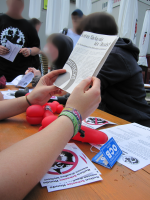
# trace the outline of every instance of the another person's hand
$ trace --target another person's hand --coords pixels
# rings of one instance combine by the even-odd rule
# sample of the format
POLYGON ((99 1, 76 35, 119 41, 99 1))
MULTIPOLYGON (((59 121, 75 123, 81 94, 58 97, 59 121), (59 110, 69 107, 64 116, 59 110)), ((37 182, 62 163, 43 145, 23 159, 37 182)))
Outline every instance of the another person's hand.
POLYGON ((81 82, 73 91, 68 100, 66 104, 66 107, 71 107, 77 109, 80 113, 83 119, 87 118, 89 115, 93 113, 98 106, 101 100, 100 89, 100 81, 98 78, 92 77, 90 78, 88 78, 82 81, 81 82), (89 86, 92 85, 92 86, 90 89, 89 86), (88 90, 86 89, 89 88, 88 90))
POLYGON ((30 69, 29 67, 27 71, 26 69, 25 75, 29 73, 30 72, 32 72, 34 74, 34 78, 36 76, 41 76, 41 74, 40 70, 36 70, 34 67, 30 67, 30 69))
POLYGON ((9 49, 1 45, 0 46, 0 55, 5 55, 9 53, 9 49))
POLYGON ((0 91, 0 101, 4 100, 3 99, 3 95, 0 91))
POLYGON ((30 54, 30 49, 28 48, 22 48, 19 52, 20 54, 21 52, 23 56, 26 57, 30 56, 31 52, 30 54))
POLYGON ((33 104, 44 105, 50 98, 56 94, 61 94, 61 89, 53 85, 58 76, 58 75, 62 74, 66 72, 66 70, 62 69, 58 70, 56 70, 49 73, 42 77, 35 88, 34 89, 28 96, 28 99, 32 105, 33 104))

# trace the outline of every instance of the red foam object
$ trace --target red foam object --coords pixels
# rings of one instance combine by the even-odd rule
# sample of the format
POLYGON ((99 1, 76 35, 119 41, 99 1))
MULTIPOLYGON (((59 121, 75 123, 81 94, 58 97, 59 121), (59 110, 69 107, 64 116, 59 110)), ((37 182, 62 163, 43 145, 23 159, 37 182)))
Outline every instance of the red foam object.
POLYGON ((42 120, 42 127, 44 128, 57 119, 57 116, 53 115, 46 117, 42 120))
POLYGON ((56 104, 56 106, 60 105, 59 102, 55 101, 53 101, 52 104, 56 104))
POLYGON ((28 93, 24 96, 27 96, 31 93, 28 93))
POLYGON ((51 110, 54 112, 52 113, 56 113, 56 108, 57 106, 55 104, 51 103, 47 103, 46 105, 51 107, 51 110))
POLYGON ((62 105, 58 105, 56 109, 56 111, 59 115, 62 111, 63 109, 63 106, 62 105))
POLYGON ((42 106, 38 105, 33 105, 29 107, 28 107, 26 111, 26 115, 30 117, 43 117, 44 113, 44 108, 42 106))
POLYGON ((83 126, 81 126, 81 128, 84 132, 85 130, 85 137, 83 138, 79 135, 81 135, 78 131, 77 135, 72 138, 73 140, 77 140, 83 142, 97 144, 103 144, 107 142, 108 140, 108 136, 104 133, 100 131, 96 130, 83 126))
POLYGON ((40 124, 43 118, 44 117, 32 117, 26 116, 26 119, 28 123, 32 125, 36 125, 40 124))
POLYGON ((40 132, 43 128, 42 125, 39 129, 40 132))
POLYGON ((43 117, 44 118, 49 116, 54 115, 51 111, 47 110, 45 110, 43 117))
POLYGON ((29 107, 28 107, 26 111, 26 118, 27 122, 31 124, 31 125, 35 125, 40 124, 43 118, 44 112, 44 108, 42 106, 38 105, 33 105, 29 107))

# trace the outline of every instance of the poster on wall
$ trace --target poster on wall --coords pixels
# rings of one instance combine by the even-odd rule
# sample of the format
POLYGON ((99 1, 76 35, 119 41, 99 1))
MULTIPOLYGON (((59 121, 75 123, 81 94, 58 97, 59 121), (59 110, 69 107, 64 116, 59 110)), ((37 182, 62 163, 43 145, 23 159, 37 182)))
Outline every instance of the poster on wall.
POLYGON ((48 10, 47 9, 48 0, 44 0, 44 10, 48 10))

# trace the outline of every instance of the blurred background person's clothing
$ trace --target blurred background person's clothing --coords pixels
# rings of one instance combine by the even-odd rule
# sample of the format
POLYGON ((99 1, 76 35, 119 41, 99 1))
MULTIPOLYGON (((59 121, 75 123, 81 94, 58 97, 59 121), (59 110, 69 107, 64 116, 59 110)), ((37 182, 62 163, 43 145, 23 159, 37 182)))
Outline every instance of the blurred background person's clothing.
POLYGON ((10 0, 12 1, 7 1, 8 11, 7 13, 0 16, 0 49, 1 55, 6 55, 10 52, 2 49, 7 46, 6 45, 7 41, 9 41, 14 44, 20 47, 21 49, 20 51, 13 62, 7 60, 1 57, 0 58, 0 76, 4 75, 6 78, 8 82, 12 81, 15 77, 21 74, 24 74, 28 67, 32 67, 32 56, 34 56, 38 54, 40 50, 39 48, 40 46, 40 41, 37 32, 33 26, 25 19, 21 15, 24 8, 24 1, 10 0))
POLYGON ((77 9, 73 11, 71 15, 73 28, 71 29, 64 28, 64 29, 59 32, 63 34, 64 34, 70 37, 73 41, 73 45, 75 48, 75 46, 78 41, 80 37, 81 36, 76 33, 76 29, 78 25, 83 17, 84 16, 82 11, 79 9, 77 9))

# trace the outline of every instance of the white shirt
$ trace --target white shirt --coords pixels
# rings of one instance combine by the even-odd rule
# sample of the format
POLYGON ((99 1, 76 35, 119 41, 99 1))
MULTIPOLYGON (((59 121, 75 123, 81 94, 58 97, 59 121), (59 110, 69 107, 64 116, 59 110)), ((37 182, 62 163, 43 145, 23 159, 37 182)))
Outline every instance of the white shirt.
MULTIPOLYGON (((74 48, 80 37, 81 36, 75 33, 70 29, 68 29, 68 31, 67 36, 71 38, 73 41, 73 48, 74 48)), ((59 32, 62 33, 63 29, 62 31, 59 32)))

